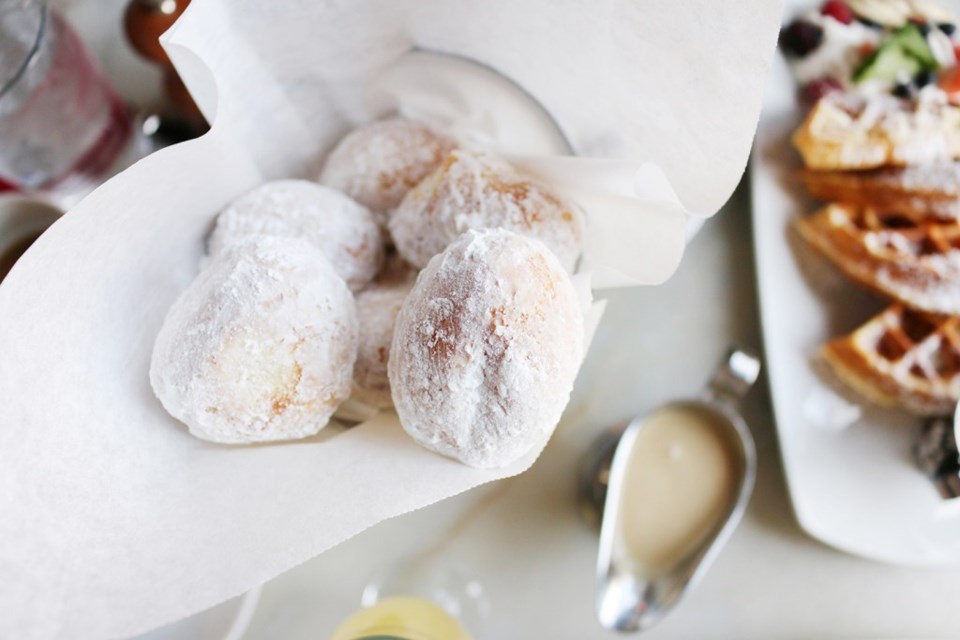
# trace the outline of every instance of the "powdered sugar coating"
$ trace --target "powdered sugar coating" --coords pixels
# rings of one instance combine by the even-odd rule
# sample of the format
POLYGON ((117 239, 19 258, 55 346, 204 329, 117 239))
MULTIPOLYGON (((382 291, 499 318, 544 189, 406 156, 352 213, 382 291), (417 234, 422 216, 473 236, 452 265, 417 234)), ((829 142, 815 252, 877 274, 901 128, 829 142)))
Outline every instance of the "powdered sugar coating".
POLYGON ((356 357, 358 328, 353 296, 326 258, 313 246, 300 239, 264 236, 244 239, 216 256, 170 308, 155 342, 149 376, 155 393, 169 414, 186 424, 193 436, 221 443, 250 443, 300 438, 316 434, 350 392, 353 366, 356 357))
POLYGON ((404 303, 396 322, 388 369, 394 403, 404 429, 423 446, 479 468, 502 467, 521 457, 557 424, 567 402, 584 350, 583 318, 574 287, 558 260, 541 242, 506 230, 469 231, 429 262, 404 303))
POLYGON ((395 117, 372 123, 354 130, 342 139, 329 155, 319 178, 319 182, 341 190, 374 212, 382 224, 386 223, 387 214, 397 206, 409 190, 435 169, 455 146, 453 140, 417 122, 399 117, 395 117))
POLYGON ((914 259, 911 263, 895 264, 879 269, 876 276, 878 287, 889 293, 898 300, 908 302, 915 308, 939 313, 960 314, 960 251, 955 251, 945 254, 922 255, 914 259))
POLYGON ((354 386, 351 398, 375 408, 384 408, 392 406, 387 366, 397 316, 414 283, 412 278, 382 284, 376 282, 356 296, 356 305, 359 324, 359 344, 357 360, 354 369, 354 386))
POLYGON ((471 229, 503 228, 541 240, 555 253, 566 270, 572 273, 582 249, 583 225, 582 215, 577 207, 546 188, 531 181, 501 159, 458 150, 453 152, 436 171, 411 190, 389 219, 388 226, 400 254, 415 266, 422 267, 464 232, 471 229))
POLYGON ((215 228, 208 242, 209 255, 216 256, 225 249, 250 236, 265 235, 303 238, 318 247, 331 262, 338 275, 346 281, 351 290, 358 291, 375 276, 383 260, 383 245, 381 233, 372 215, 367 209, 339 191, 304 180, 279 180, 266 183, 245 194, 233 202, 218 216, 215 228))

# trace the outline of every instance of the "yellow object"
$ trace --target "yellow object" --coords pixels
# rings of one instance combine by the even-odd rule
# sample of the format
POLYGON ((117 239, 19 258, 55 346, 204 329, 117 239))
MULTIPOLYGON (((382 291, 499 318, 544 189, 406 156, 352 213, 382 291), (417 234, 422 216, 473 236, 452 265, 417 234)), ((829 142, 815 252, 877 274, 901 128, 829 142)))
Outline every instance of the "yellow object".
POLYGON ((383 600, 371 607, 362 609, 356 612, 343 622, 333 634, 329 640, 470 640, 470 636, 457 620, 436 604, 425 599, 410 597, 392 597, 383 600))

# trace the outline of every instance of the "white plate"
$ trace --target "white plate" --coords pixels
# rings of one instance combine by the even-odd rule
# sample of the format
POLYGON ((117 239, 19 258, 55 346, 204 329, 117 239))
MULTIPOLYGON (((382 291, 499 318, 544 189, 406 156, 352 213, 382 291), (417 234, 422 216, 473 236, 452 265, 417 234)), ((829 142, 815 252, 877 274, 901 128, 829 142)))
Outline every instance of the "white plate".
MULTIPOLYGON (((812 211, 816 205, 804 196, 792 176, 801 163, 788 138, 801 119, 801 110, 795 99, 796 87, 784 58, 777 54, 768 84, 751 164, 754 236, 762 325, 773 404, 786 476, 795 512, 801 526, 812 536, 845 551, 884 562, 907 565, 960 566, 960 503, 940 499, 932 483, 912 463, 910 447, 921 421, 898 412, 865 409, 861 418, 845 429, 832 428, 813 409, 822 408, 831 388, 817 377, 811 365, 818 348, 828 339, 854 329, 886 304, 842 279, 831 270, 816 273, 815 278, 802 269, 786 231, 792 217, 812 211)), ((799 13, 788 8, 787 17, 799 13)))

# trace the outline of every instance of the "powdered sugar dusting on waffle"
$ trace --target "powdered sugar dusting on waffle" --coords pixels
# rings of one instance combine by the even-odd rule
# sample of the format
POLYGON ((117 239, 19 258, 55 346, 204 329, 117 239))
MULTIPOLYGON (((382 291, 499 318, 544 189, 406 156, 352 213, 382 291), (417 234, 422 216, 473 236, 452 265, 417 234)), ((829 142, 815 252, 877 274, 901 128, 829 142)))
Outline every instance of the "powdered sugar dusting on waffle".
POLYGON ((312 245, 300 239, 264 236, 244 239, 215 256, 170 309, 154 345, 150 373, 152 387, 169 414, 186 424, 194 436, 221 443, 248 443, 300 438, 317 433, 327 422, 341 401, 349 395, 357 344, 357 321, 352 295, 326 258, 312 245))
POLYGON ((921 91, 917 101, 912 105, 887 95, 874 96, 854 107, 849 102, 850 96, 828 97, 818 101, 793 136, 793 141, 808 168, 820 170, 836 170, 867 169, 879 167, 935 164, 960 158, 960 109, 947 103, 945 95, 933 86, 921 91))
POLYGON ((960 196, 960 163, 941 163, 919 166, 908 166, 900 170, 899 175, 891 173, 887 179, 891 182, 899 183, 903 188, 920 193, 932 193, 955 196, 960 196))
POLYGON ((797 219, 795 225, 801 235, 829 258, 847 275, 911 307, 937 313, 960 313, 960 222, 930 218, 921 218, 840 204, 832 204, 813 215, 797 219))
MULTIPOLYGON (((944 350, 950 350, 950 359, 957 360, 957 345, 946 342, 950 333, 956 333, 956 327, 951 327, 951 320, 935 316, 923 316, 895 306, 885 311, 879 324, 884 335, 902 336, 903 355, 898 359, 879 361, 893 379, 900 381, 904 387, 934 398, 943 398, 951 407, 960 397, 960 378, 955 364, 943 361, 944 350), (929 324, 921 330, 911 329, 907 323, 918 322, 919 318, 929 324)), ((859 341, 863 349, 872 346, 865 341, 884 337, 866 331, 859 341)))
POLYGON ((422 267, 464 232, 471 229, 503 228, 541 240, 555 253, 566 270, 571 273, 581 252, 584 222, 579 209, 546 188, 531 181, 501 159, 455 150, 441 166, 408 194, 389 220, 389 229, 401 255, 415 266, 422 267))
POLYGON ((923 270, 935 276, 919 282, 905 281, 901 274, 889 268, 879 269, 877 276, 879 284, 891 292, 898 300, 909 300, 913 306, 923 309, 936 309, 946 313, 960 313, 960 252, 955 252, 950 255, 923 256, 919 258, 923 270))
POLYGON ((916 218, 937 218, 945 220, 957 220, 960 216, 960 162, 949 162, 920 166, 898 167, 886 167, 863 171, 802 171, 801 177, 811 195, 820 200, 844 203, 851 206, 872 207, 888 211, 897 211, 916 218))
POLYGON ((887 405, 896 404, 921 415, 933 415, 951 412, 960 396, 960 318, 913 311, 896 303, 846 337, 837 339, 826 345, 823 352, 827 361, 845 382, 876 402, 887 405))
POLYGON ((383 258, 383 245, 381 233, 371 214, 366 208, 336 190, 303 180, 280 180, 266 183, 235 200, 218 216, 215 228, 208 242, 210 256, 216 256, 225 249, 250 236, 263 235, 298 237, 308 241, 320 249, 352 290, 357 291, 369 282, 377 273, 383 258))
POLYGON ((380 223, 385 224, 387 214, 398 205, 407 192, 438 166, 456 144, 452 139, 414 121, 402 118, 391 118, 363 126, 349 133, 333 150, 328 157, 319 178, 320 182, 343 191, 375 213, 380 223))
POLYGON ((470 231, 431 260, 404 303, 397 320, 388 368, 394 403, 404 429, 422 445, 476 467, 489 468, 504 466, 525 454, 547 432, 556 425, 567 402, 583 352, 583 318, 572 283, 555 257, 538 241, 504 230, 470 231))

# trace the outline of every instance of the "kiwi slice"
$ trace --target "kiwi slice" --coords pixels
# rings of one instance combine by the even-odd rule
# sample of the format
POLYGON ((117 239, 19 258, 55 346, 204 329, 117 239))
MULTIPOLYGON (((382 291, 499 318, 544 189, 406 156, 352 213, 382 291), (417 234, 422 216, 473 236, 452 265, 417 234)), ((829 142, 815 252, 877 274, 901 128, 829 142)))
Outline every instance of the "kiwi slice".
POLYGON ((920 29, 915 24, 907 24, 896 31, 854 71, 853 81, 857 83, 873 79, 893 82, 901 75, 913 76, 922 71, 931 71, 937 69, 938 65, 920 29))

